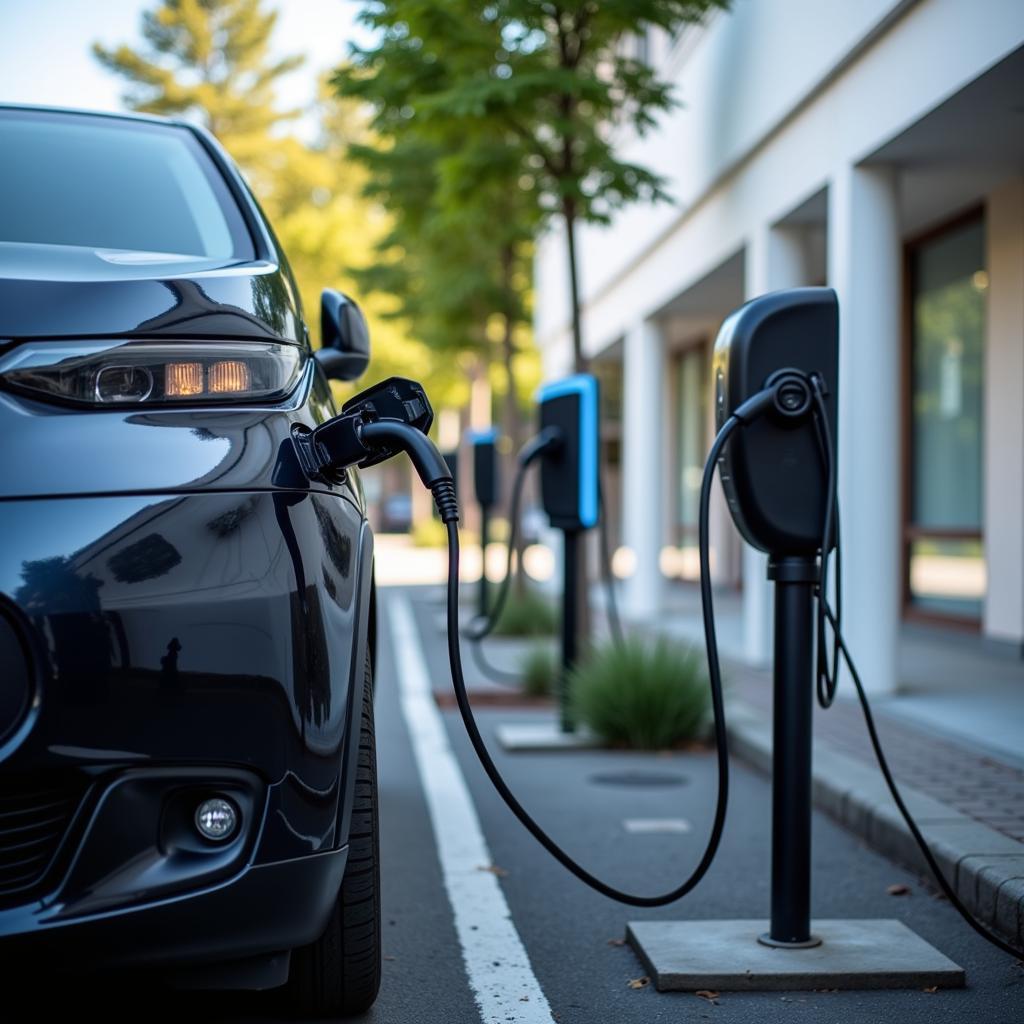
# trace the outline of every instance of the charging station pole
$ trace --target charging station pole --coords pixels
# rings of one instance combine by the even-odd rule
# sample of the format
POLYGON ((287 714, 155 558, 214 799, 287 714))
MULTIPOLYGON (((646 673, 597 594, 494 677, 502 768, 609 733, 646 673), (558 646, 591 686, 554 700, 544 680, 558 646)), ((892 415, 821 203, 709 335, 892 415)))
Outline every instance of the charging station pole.
POLYGON ((578 659, 581 624, 581 601, 586 599, 586 591, 580 592, 583 532, 597 525, 599 512, 599 395, 597 379, 592 374, 578 374, 544 385, 538 393, 541 430, 553 431, 561 441, 541 465, 541 499, 552 526, 561 532, 563 539, 563 560, 561 642, 561 669, 559 677, 559 731, 564 740, 576 733, 576 724, 571 713, 569 679, 578 659))
POLYGON ((486 557, 490 534, 490 524, 491 510, 497 499, 497 460, 496 447, 498 436, 497 430, 491 429, 470 432, 470 441, 473 449, 474 487, 475 497, 480 508, 481 570, 479 585, 479 614, 486 617, 489 607, 489 582, 487 574, 486 557))
POLYGON ((771 902, 770 930, 758 939, 765 945, 804 948, 819 945, 821 940, 811 935, 810 920, 812 774, 813 649, 813 591, 819 577, 817 562, 813 557, 785 557, 769 559, 768 578, 775 583, 774 633, 771 902))
POLYGON ((490 534, 490 510, 488 506, 481 506, 480 535, 481 559, 481 572, 479 584, 479 615, 484 616, 488 615, 489 602, 488 597, 489 581, 487 576, 486 555, 490 534))
POLYGON ((563 580, 561 636, 562 658, 559 680, 559 722, 562 733, 571 733, 575 731, 575 724, 570 708, 569 678, 577 660, 579 628, 579 596, 578 591, 580 540, 580 531, 565 529, 563 533, 563 580))

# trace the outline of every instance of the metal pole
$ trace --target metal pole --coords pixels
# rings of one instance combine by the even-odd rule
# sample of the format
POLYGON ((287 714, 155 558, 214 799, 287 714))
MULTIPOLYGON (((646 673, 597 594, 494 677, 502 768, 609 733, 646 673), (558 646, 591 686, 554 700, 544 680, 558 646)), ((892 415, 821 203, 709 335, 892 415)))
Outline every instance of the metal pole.
POLYGON ((575 723, 572 717, 569 704, 569 675, 576 661, 579 628, 578 573, 580 531, 564 530, 563 535, 563 594, 562 617, 562 664, 559 685, 560 725, 562 733, 571 733, 575 731, 575 723))
POLYGON ((490 511, 489 506, 481 505, 481 569, 479 599, 479 614, 485 617, 488 613, 488 583, 486 563, 486 553, 489 540, 490 511))
POLYGON ((769 560, 768 578, 775 582, 773 687, 774 691, 773 724, 771 915, 770 932, 759 940, 771 946, 808 947, 821 943, 810 931, 812 710, 813 704, 813 591, 818 578, 817 561, 812 557, 788 557, 769 560))

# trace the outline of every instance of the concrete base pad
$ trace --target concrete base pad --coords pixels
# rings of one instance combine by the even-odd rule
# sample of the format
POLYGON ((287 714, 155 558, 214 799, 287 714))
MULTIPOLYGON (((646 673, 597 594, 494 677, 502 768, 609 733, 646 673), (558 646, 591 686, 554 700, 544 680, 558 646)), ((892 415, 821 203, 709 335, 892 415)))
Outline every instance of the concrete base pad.
POLYGON ((802 949, 773 948, 757 942, 757 937, 768 930, 767 920, 643 922, 628 923, 626 937, 639 956, 659 991, 683 990, 756 991, 962 987, 966 981, 963 970, 896 919, 822 920, 813 922, 812 932, 823 940, 819 946, 802 949))
POLYGON ((603 744, 593 733, 579 727, 572 733, 562 732, 558 722, 554 721, 539 723, 510 723, 498 725, 495 730, 498 741, 505 750, 511 752, 545 752, 600 748, 603 744))

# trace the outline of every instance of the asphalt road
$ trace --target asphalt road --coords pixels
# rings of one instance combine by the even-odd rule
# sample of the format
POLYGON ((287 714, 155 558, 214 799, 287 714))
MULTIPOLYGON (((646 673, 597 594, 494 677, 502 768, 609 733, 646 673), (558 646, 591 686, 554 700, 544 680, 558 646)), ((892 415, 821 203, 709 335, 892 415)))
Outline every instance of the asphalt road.
MULTIPOLYGON (((456 713, 444 712, 444 727, 472 799, 511 918, 543 994, 559 1024, 626 1024, 668 1021, 935 1022, 1017 1024, 1024 1019, 1024 970, 972 933, 919 879, 875 854, 824 815, 815 814, 813 910, 816 917, 897 917, 967 970, 967 989, 938 991, 723 993, 715 1003, 688 993, 661 994, 651 986, 631 989, 629 982, 644 975, 643 966, 622 940, 626 920, 767 917, 771 787, 763 776, 734 764, 729 818, 717 860, 698 889, 676 906, 652 911, 623 907, 588 891, 548 856, 508 813, 476 763, 456 713), (894 883, 910 887, 905 896, 887 894, 894 883)), ((646 893, 669 888, 691 869, 702 850, 714 798, 714 763, 709 754, 644 755, 607 752, 508 756, 495 748, 496 759, 529 809, 593 870, 613 883, 646 893), (683 833, 630 833, 623 826, 625 818, 684 818, 691 830, 683 833)), ((399 693, 388 596, 385 592, 377 698, 378 753, 381 791, 384 965, 381 997, 365 1021, 383 1024, 472 1024, 481 1020, 470 985, 424 791, 399 693)), ((147 987, 104 983, 59 993, 36 990, 30 1019, 46 1019, 72 995, 74 1016, 85 1019, 281 1021, 271 997, 251 994, 157 993, 147 987)), ((431 591, 407 591, 421 629, 430 680, 447 679, 447 665, 431 591)), ((491 739, 496 721, 528 721, 534 713, 491 710, 479 714, 484 735, 491 739)), ((494 978, 501 979, 503 966, 496 960, 494 978)))

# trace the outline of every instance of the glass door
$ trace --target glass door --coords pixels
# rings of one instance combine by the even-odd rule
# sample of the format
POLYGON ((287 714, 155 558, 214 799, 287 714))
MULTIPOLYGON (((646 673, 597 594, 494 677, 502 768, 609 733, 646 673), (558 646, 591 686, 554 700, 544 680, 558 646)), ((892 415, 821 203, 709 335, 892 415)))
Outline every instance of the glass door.
POLYGON ((909 490, 905 531, 905 593, 909 612, 924 617, 936 616, 978 622, 986 587, 986 569, 982 544, 983 447, 983 359, 986 311, 986 287, 984 223, 980 215, 911 245, 908 252, 910 297, 909 490))

